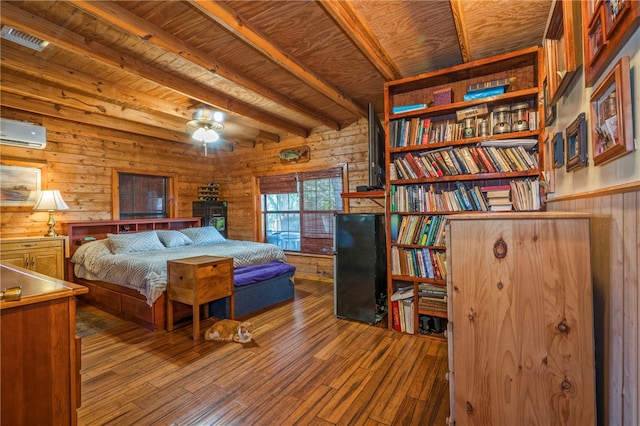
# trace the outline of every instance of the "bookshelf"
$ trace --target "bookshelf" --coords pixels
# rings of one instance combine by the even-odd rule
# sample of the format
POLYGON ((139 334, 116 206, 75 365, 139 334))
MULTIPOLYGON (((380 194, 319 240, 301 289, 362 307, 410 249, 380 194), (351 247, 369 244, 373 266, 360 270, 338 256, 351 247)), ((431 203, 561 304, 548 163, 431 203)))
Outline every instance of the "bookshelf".
POLYGON ((481 211, 491 215, 494 211, 509 210, 531 211, 540 210, 543 198, 540 188, 541 168, 544 159, 543 52, 539 46, 385 83, 384 91, 386 138, 386 214, 389 307, 388 328, 443 340, 447 324, 447 266, 445 236, 446 216, 463 212, 481 211))

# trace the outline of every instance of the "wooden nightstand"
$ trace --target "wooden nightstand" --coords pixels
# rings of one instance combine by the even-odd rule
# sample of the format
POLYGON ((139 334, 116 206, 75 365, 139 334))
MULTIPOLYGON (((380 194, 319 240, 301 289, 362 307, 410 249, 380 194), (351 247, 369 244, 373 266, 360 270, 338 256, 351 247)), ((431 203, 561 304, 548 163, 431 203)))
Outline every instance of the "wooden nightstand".
POLYGON ((206 256, 198 256, 189 258, 172 260, 167 262, 168 275, 167 292, 167 331, 173 331, 173 301, 191 305, 193 309, 193 340, 200 340, 200 305, 206 303, 226 297, 230 297, 230 318, 234 319, 234 299, 233 258, 206 256))

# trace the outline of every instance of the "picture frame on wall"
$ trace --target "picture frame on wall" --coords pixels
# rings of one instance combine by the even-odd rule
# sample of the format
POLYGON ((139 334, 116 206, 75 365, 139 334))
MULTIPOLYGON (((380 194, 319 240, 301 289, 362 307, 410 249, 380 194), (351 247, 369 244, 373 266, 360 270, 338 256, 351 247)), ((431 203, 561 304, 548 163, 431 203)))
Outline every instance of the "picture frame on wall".
POLYGON ((553 8, 550 21, 545 36, 544 43, 545 69, 548 86, 547 103, 554 106, 563 95, 582 64, 583 56, 581 25, 581 6, 579 2, 567 0, 558 0, 553 8))
POLYGON ((545 79, 543 83, 543 102, 545 114, 544 120, 545 124, 545 127, 550 126, 555 121, 556 115, 556 106, 548 102, 549 98, 547 80, 545 79))
POLYGON ((585 113, 580 113, 576 119, 565 129, 565 145, 566 171, 568 172, 576 170, 587 166, 588 162, 587 147, 587 134, 585 113))
POLYGON ((553 168, 559 168, 564 165, 564 141, 562 132, 556 132, 552 140, 552 146, 553 162, 552 164, 553 168))
POLYGON ((640 1, 622 0, 587 0, 579 2, 582 7, 582 17, 584 60, 584 70, 585 88, 594 86, 623 46, 640 26, 640 1))
POLYGON ((553 166, 554 159, 553 156, 553 140, 550 135, 547 135, 544 142, 544 152, 549 154, 544 154, 544 164, 543 181, 541 182, 545 187, 547 193, 555 192, 555 169, 553 166))
POLYGON ((34 206, 38 195, 42 189, 43 175, 43 170, 42 166, 25 164, 13 162, 8 162, 3 160, 0 166, 0 207, 5 208, 12 208, 27 209, 34 206))
POLYGON ((592 124, 591 129, 592 151, 594 165, 599 166, 607 163, 631 152, 635 149, 633 139, 632 106, 630 82, 630 64, 628 56, 622 56, 611 71, 593 92, 590 99, 591 118, 592 124))

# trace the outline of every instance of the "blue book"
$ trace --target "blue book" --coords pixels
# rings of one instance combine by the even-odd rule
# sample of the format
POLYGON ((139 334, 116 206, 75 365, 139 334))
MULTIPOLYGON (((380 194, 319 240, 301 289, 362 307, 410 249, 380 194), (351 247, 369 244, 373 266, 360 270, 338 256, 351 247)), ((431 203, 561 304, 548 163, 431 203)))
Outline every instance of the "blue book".
POLYGON ((426 108, 427 104, 411 104, 413 105, 408 105, 396 106, 392 107, 392 113, 399 113, 412 111, 426 108))
POLYGON ((504 94, 505 92, 505 86, 496 87, 490 88, 474 91, 467 92, 463 97, 464 101, 466 101, 484 98, 497 95, 504 94))

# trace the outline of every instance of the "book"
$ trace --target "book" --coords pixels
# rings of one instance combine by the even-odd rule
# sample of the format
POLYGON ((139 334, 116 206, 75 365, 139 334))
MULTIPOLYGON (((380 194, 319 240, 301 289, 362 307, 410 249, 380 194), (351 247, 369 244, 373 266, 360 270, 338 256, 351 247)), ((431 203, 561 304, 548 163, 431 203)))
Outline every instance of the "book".
POLYGON ((510 193, 510 189, 505 189, 507 190, 492 190, 486 191, 485 190, 487 199, 500 198, 509 197, 510 193))
POLYGON ((466 101, 478 99, 499 95, 505 93, 505 87, 493 87, 495 88, 490 88, 468 92, 463 96, 463 100, 466 101))
POLYGON ((407 105, 396 106, 392 107, 392 113, 396 114, 399 113, 408 112, 423 109, 427 107, 427 105, 423 103, 419 104, 415 104, 407 105))
POLYGON ((477 91, 492 88, 509 86, 515 79, 515 77, 506 77, 508 78, 503 78, 491 80, 470 84, 467 87, 467 92, 477 91))

